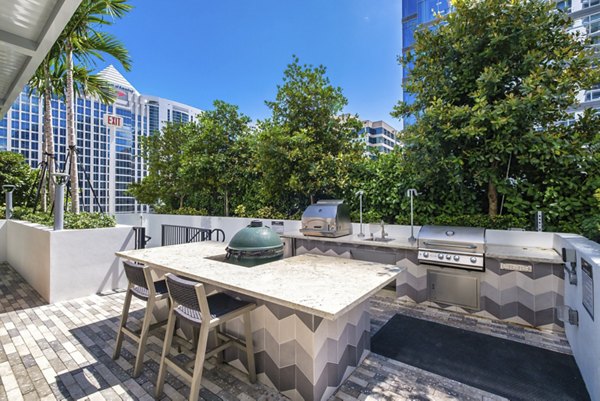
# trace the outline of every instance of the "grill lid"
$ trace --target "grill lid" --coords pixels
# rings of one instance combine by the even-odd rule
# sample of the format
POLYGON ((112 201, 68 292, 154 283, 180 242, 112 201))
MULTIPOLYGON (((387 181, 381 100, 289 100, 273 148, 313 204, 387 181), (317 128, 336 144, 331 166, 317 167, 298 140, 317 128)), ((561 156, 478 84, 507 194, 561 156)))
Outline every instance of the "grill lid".
POLYGON ((476 253, 483 254, 485 243, 485 229, 477 227, 441 226, 423 226, 419 233, 419 248, 424 249, 438 249, 469 253, 476 253))

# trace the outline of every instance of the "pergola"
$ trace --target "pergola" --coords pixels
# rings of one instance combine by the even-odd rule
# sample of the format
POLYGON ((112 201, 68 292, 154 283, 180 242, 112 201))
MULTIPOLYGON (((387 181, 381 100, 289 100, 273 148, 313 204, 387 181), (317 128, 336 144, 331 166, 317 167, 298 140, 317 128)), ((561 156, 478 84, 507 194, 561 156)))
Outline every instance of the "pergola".
POLYGON ((81 0, 0 0, 0 120, 4 116, 16 98, 42 61, 66 25, 81 2, 81 0))

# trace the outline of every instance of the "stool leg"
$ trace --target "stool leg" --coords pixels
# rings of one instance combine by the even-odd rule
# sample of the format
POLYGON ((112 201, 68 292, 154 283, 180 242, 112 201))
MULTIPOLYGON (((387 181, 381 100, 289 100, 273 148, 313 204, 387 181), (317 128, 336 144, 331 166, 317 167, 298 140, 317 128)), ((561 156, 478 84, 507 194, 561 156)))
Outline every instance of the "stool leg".
POLYGON ((194 366, 192 379, 190 387, 190 392, 189 401, 197 401, 199 397, 199 393, 201 385, 202 374, 208 339, 210 329, 208 323, 201 325, 200 332, 194 366))
POLYGON ((173 338, 176 319, 175 312, 171 309, 169 313, 168 321, 166 329, 166 333, 162 352, 160 361, 159 370, 156 386, 155 392, 155 396, 158 398, 163 393, 163 389, 167 366, 166 365, 166 359, 169 354, 173 338))
POLYGON ((131 304, 132 296, 131 291, 131 286, 128 286, 124 302, 123 309, 118 330, 115 348, 113 355, 113 359, 119 359, 124 334, 122 329, 126 326, 126 324, 128 317, 129 309, 131 304))
MULTIPOLYGON (((216 347, 219 347, 222 343, 222 341, 219 335, 221 332, 221 326, 217 325, 214 329, 215 336, 216 342, 215 341, 216 347)), ((222 365, 224 358, 223 359, 224 351, 222 351, 217 354, 217 363, 222 365)))
POLYGON ((245 313, 243 317, 245 330, 246 344, 246 348, 248 364, 249 379, 251 383, 256 383, 256 373, 254 353, 253 343, 253 339, 251 325, 251 320, 250 311, 245 313))
POLYGON ((137 354, 133 373, 133 377, 137 377, 140 374, 143 364, 145 349, 148 337, 150 324, 152 318, 152 314, 154 307, 155 301, 153 298, 149 298, 147 302, 146 309, 142 326, 140 334, 137 354))

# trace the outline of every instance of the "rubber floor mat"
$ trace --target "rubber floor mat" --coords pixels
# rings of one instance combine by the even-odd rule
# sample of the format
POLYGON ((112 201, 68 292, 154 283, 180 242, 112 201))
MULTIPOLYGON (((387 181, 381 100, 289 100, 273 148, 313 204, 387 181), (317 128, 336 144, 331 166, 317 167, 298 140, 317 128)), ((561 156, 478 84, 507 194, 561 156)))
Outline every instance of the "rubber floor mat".
POLYGON ((584 383, 573 356, 560 353, 521 343, 397 314, 384 325, 372 338, 371 347, 372 352, 507 398, 516 401, 554 400, 567 401, 583 401, 590 400, 584 383))

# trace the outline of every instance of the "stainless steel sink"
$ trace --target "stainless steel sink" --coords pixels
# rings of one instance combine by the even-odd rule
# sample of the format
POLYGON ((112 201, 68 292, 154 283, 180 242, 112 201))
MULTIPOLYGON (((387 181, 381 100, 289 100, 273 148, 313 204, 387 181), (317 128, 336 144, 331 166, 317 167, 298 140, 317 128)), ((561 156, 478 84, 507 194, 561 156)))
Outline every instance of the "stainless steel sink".
POLYGON ((383 242, 385 243, 388 242, 396 240, 393 238, 388 238, 373 237, 369 238, 365 238, 362 240, 366 241, 377 242, 383 242))

